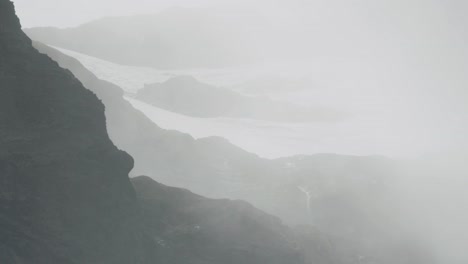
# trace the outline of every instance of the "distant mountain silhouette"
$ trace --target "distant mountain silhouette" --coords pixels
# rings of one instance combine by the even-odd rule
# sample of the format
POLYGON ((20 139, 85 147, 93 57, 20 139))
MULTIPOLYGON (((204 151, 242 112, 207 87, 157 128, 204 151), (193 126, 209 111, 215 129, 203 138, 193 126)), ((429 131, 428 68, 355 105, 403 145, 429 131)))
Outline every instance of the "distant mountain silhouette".
POLYGON ((267 22, 252 22, 245 19, 239 20, 228 20, 200 9, 180 8, 173 8, 154 15, 144 15, 125 17, 109 17, 90 22, 74 28, 61 29, 55 28, 38 28, 26 29, 25 32, 32 38, 43 43, 79 52, 121 64, 167 68, 210 67, 229 66, 238 65, 260 60, 259 56, 275 42, 263 40, 259 32, 268 32, 270 27, 267 22), (255 30, 258 26, 262 30, 255 30))
POLYGON ((331 109, 315 107, 306 108, 283 102, 278 102, 265 98, 245 96, 230 90, 219 88, 199 82, 194 78, 190 76, 177 76, 163 83, 150 84, 139 90, 136 96, 139 100, 160 108, 170 111, 194 117, 222 117, 245 118, 282 122, 335 122, 344 119, 345 115, 331 109))

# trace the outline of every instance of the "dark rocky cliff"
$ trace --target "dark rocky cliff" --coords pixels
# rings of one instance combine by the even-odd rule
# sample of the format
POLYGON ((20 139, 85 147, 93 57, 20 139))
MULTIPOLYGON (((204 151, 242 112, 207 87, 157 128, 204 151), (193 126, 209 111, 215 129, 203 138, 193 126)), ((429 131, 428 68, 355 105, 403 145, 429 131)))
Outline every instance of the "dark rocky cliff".
POLYGON ((151 257, 147 249, 152 245, 145 237, 138 218, 139 213, 134 191, 129 181, 128 173, 133 166, 132 158, 114 146, 107 135, 103 104, 68 71, 59 67, 57 63, 33 48, 30 40, 22 31, 12 3, 7 0, 0 0, 0 235, 0 263, 150 263, 151 257))

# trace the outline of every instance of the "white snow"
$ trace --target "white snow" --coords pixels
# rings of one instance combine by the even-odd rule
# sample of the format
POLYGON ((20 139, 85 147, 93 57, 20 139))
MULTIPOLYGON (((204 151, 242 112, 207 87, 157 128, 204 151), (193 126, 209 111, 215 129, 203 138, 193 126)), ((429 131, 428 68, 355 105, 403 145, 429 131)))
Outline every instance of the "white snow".
POLYGON ((342 122, 302 123, 279 123, 245 119, 223 118, 194 118, 166 111, 134 99, 130 96, 147 83, 163 82, 172 76, 183 74, 191 75, 203 82, 229 88, 248 81, 277 73, 282 78, 302 78, 307 73, 304 69, 316 71, 302 66, 297 70, 291 67, 283 71, 276 67, 270 67, 250 69, 224 69, 220 70, 198 69, 179 71, 162 70, 144 67, 137 67, 120 65, 75 52, 59 49, 61 51, 77 59, 86 67, 100 78, 114 83, 122 87, 130 95, 125 98, 137 109, 141 111, 162 128, 177 130, 191 135, 196 138, 219 136, 226 138, 234 144, 246 150, 268 158, 274 158, 301 154, 334 153, 356 155, 371 155, 376 154, 401 157, 416 156, 426 152, 438 144, 431 139, 427 123, 433 131, 443 126, 432 125, 432 120, 423 120, 411 114, 398 97, 393 97, 388 94, 383 95, 376 91, 357 92, 346 87, 318 85, 310 89, 288 92, 271 92, 268 96, 297 104, 314 106, 321 105, 345 111, 350 114, 350 118, 342 122))
POLYGON ((386 138, 387 132, 378 130, 387 129, 384 123, 379 127, 372 127, 368 125, 374 121, 371 117, 356 118, 345 122, 333 123, 317 123, 287 124, 245 119, 221 118, 194 118, 167 111, 129 97, 125 97, 137 109, 141 111, 162 128, 176 130, 188 133, 196 138, 200 138, 212 136, 222 136, 234 144, 246 150, 267 158, 275 158, 302 154, 333 153, 361 155, 380 154, 395 155, 411 142, 404 142, 405 138, 401 138, 396 134, 386 138))

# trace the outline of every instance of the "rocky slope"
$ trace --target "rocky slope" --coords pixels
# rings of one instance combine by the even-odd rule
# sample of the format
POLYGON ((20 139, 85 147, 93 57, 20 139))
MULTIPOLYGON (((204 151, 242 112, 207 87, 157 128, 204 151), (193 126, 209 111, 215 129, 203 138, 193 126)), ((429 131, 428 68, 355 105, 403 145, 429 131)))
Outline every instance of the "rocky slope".
POLYGON ((208 199, 185 190, 166 186, 156 182, 148 177, 143 176, 132 179, 142 207, 145 223, 148 228, 148 232, 162 248, 157 252, 159 263, 205 263, 221 263, 232 264, 243 263, 247 264, 268 263, 276 264, 293 263, 305 263, 303 256, 303 250, 296 240, 294 233, 281 223, 279 219, 258 210, 249 204, 242 201, 220 200, 208 199))
POLYGON ((152 242, 147 240, 138 218, 138 208, 134 191, 129 181, 128 174, 134 164, 129 155, 115 147, 108 137, 105 124, 104 105, 68 71, 59 67, 57 63, 33 48, 29 39, 22 31, 12 3, 6 0, 0 0, 0 7, 0 226, 0 263, 153 263, 150 250, 152 242))

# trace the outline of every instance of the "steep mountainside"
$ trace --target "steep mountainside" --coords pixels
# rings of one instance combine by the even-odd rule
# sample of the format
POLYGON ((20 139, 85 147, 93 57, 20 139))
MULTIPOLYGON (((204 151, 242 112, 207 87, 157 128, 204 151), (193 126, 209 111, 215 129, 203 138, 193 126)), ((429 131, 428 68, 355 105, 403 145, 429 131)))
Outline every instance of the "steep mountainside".
MULTIPOLYGON (((326 256, 335 255, 332 263, 412 263, 431 263, 419 259, 427 253, 422 250, 404 252, 406 237, 402 234, 394 236, 400 229, 394 218, 399 212, 392 209, 392 201, 396 198, 389 195, 389 189, 397 176, 394 172, 395 162, 382 157, 354 157, 335 155, 320 155, 292 157, 274 160, 263 159, 236 147, 221 138, 209 138, 196 140, 189 136, 175 131, 167 131, 158 127, 124 100, 120 88, 110 83, 99 80, 76 60, 41 44, 35 44, 41 51, 47 53, 64 67, 69 69, 102 99, 107 108, 106 112, 110 136, 117 145, 131 154, 136 160, 133 175, 148 175, 162 183, 185 188, 209 197, 240 199, 251 202, 257 207, 280 217, 290 225, 303 224, 316 226, 299 228, 304 235, 300 240, 312 247, 320 246, 326 252, 326 256), (324 240, 315 239, 322 234, 326 234, 324 240)), ((315 258, 320 254, 310 251, 315 258)))
POLYGON ((137 194, 127 175, 134 163, 130 156, 115 147, 107 135, 104 105, 68 71, 60 68, 58 64, 32 47, 32 43, 22 32, 11 1, 0 0, 0 119, 0 263, 25 264, 88 263, 92 264, 195 263, 215 264, 220 263, 283 263, 304 264, 303 251, 296 247, 293 233, 277 219, 258 210, 244 202, 222 201, 209 200, 185 191, 163 186, 146 178, 134 179, 137 194), (192 229, 193 220, 201 226, 192 229))
POLYGON ((280 122, 330 122, 342 120, 345 116, 331 109, 316 107, 301 107, 288 103, 271 100, 267 98, 254 97, 246 96, 230 90, 218 88, 207 84, 202 83, 190 76, 177 76, 163 83, 158 83, 147 85, 137 93, 137 99, 160 108, 189 116, 198 117, 222 117, 247 118, 280 122))
POLYGON ((68 71, 59 67, 57 63, 33 48, 29 39, 22 31, 12 3, 7 0, 0 0, 0 194, 0 263, 36 263, 40 264, 61 263, 154 263, 150 253, 153 243, 146 239, 138 217, 139 213, 135 194, 127 174, 133 166, 133 159, 124 152, 116 148, 107 136, 103 104, 68 71))
POLYGON ((129 152, 135 160, 135 167, 132 172, 133 175, 150 175, 155 177, 166 184, 182 187, 190 186, 192 191, 213 197, 222 197, 226 188, 215 188, 223 178, 232 178, 236 175, 244 175, 246 181, 250 175, 254 181, 254 173, 245 175, 246 171, 268 171, 269 162, 253 154, 248 153, 234 146, 224 139, 218 138, 208 138, 197 140, 186 134, 162 129, 149 120, 145 115, 135 109, 126 101, 122 98, 123 94, 122 90, 113 84, 98 79, 76 60, 40 43, 34 43, 36 48, 52 57, 55 61, 59 62, 62 67, 70 69, 76 77, 80 79, 87 88, 96 93, 106 106, 107 125, 110 138, 121 148, 129 152))

